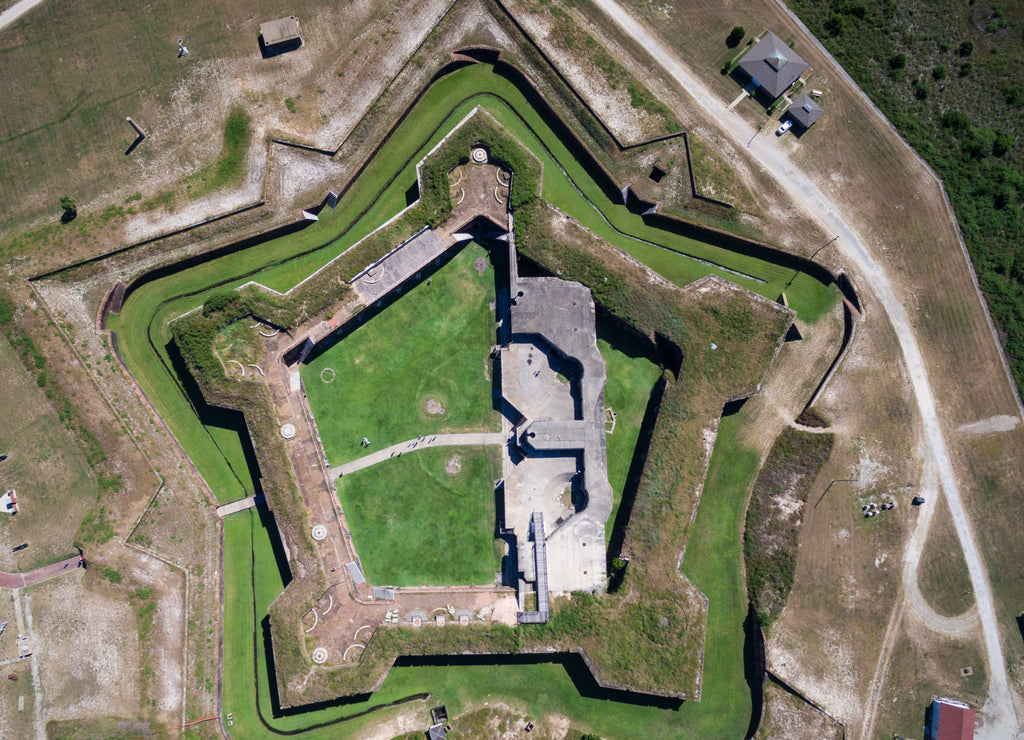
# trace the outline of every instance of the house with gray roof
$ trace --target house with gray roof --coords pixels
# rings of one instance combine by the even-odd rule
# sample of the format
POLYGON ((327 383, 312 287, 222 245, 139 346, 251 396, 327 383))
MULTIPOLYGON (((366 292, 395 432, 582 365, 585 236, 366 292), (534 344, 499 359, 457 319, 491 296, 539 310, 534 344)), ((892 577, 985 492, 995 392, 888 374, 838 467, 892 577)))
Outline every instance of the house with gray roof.
POLYGON ((806 93, 802 93, 787 111, 788 116, 797 124, 805 129, 810 127, 823 113, 823 109, 806 93))
POLYGON ((738 67, 773 100, 781 96, 789 87, 810 66, 797 53, 773 33, 769 31, 740 61, 738 67))

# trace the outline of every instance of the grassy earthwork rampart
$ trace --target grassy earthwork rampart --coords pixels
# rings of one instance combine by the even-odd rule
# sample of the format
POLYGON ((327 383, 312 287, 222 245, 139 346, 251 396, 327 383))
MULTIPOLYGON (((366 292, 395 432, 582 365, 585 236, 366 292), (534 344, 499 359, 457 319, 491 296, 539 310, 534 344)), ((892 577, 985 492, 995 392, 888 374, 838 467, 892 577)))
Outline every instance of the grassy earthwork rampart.
MULTIPOLYGON (((790 302, 806 320, 813 320, 835 299, 834 292, 814 279, 785 267, 657 230, 609 200, 516 86, 483 64, 457 71, 435 83, 348 191, 336 210, 323 212, 319 223, 287 236, 150 282, 133 291, 119 317, 112 317, 123 358, 221 502, 246 496, 254 489, 237 429, 199 421, 167 354, 168 320, 199 305, 215 292, 254 279, 279 290, 287 289, 405 206, 404 194, 412 182, 414 164, 451 125, 480 103, 541 160, 544 166, 543 197, 608 241, 643 261, 681 286, 707 274, 718 274, 773 299, 786 285, 790 302), (764 282, 716 269, 685 254, 755 277, 764 282)), ((534 707, 560 711, 603 733, 614 736, 631 733, 640 721, 653 737, 710 736, 723 722, 746 726, 741 664, 738 675, 727 666, 742 653, 734 643, 742 640, 743 588, 739 575, 739 518, 746 490, 738 481, 734 487, 739 500, 716 507, 701 505, 696 531, 717 532, 718 540, 692 543, 684 568, 715 605, 709 618, 703 701, 673 712, 616 703, 594 708, 594 701, 579 696, 560 667, 520 666, 487 671, 486 679, 467 669, 397 669, 368 701, 272 719, 268 677, 257 623, 283 587, 265 532, 248 513, 225 524, 225 710, 250 729, 245 736, 269 735, 257 717, 279 731, 300 729, 347 716, 365 707, 429 687, 456 707, 489 693, 513 693, 534 707), (257 665, 259 708, 253 706, 252 665, 257 665), (727 556, 729 546, 736 550, 734 559, 727 556), (739 603, 735 621, 732 601, 739 603)))

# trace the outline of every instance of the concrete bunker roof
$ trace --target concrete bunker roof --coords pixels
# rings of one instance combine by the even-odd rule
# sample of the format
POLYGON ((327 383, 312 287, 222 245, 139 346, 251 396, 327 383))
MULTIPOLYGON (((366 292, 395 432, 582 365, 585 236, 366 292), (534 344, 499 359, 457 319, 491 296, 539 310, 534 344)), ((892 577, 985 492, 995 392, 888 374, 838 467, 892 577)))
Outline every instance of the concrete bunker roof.
POLYGON ((260 24, 260 32, 265 46, 270 47, 282 44, 290 43, 301 40, 299 32, 299 25, 296 16, 289 16, 260 24))

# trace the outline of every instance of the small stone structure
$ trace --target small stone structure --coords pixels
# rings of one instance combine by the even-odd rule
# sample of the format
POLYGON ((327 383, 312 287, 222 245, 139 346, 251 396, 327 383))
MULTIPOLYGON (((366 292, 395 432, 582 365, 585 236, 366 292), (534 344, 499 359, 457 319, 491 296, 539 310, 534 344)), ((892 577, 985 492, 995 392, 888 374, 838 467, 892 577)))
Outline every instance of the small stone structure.
POLYGON ((797 124, 804 129, 809 128, 824 112, 821 106, 816 102, 807 94, 803 93, 796 99, 791 107, 787 111, 787 115, 797 124))
POLYGON ((260 31, 261 45, 265 54, 271 55, 299 48, 303 43, 299 32, 299 25, 295 15, 260 24, 260 31))

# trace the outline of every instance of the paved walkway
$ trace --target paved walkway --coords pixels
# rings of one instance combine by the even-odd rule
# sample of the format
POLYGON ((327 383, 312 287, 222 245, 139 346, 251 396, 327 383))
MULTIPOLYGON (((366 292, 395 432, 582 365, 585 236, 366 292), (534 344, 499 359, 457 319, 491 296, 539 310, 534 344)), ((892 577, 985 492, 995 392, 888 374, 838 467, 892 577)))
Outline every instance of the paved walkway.
POLYGON ((331 477, 336 478, 371 466, 406 452, 433 447, 504 445, 509 437, 506 432, 494 432, 492 433, 476 433, 444 434, 425 436, 399 443, 330 469, 331 477))
POLYGON ((18 574, 7 573, 0 571, 0 588, 16 589, 36 584, 75 570, 83 565, 84 561, 83 557, 77 555, 67 559, 18 574))

